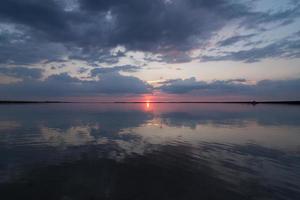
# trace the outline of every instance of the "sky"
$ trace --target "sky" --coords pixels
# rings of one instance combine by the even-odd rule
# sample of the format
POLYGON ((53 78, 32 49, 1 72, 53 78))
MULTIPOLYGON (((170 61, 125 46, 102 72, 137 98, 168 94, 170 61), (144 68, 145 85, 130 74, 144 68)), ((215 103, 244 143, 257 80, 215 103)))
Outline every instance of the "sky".
POLYGON ((87 101, 205 101, 258 100, 300 100, 300 1, 296 0, 42 0, 0 0, 0 100, 64 100, 87 101))

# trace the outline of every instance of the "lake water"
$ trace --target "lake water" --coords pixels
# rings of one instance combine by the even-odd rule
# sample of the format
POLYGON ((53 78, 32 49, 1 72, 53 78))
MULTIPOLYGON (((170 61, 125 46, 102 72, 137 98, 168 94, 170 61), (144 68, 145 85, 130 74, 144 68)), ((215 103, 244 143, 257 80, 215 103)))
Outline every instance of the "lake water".
POLYGON ((300 199, 300 106, 284 105, 211 104, 148 104, 30 104, 0 105, 0 199, 6 200, 15 199, 45 200, 110 199, 146 200, 166 199, 170 200, 217 199, 285 199, 296 200, 300 199))

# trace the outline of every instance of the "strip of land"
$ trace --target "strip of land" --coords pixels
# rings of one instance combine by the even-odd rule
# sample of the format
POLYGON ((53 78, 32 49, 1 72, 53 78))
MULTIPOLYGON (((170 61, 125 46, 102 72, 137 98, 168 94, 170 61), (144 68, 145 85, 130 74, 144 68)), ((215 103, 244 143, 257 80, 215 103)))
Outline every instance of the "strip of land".
POLYGON ((112 102, 115 103, 172 103, 177 104, 175 103, 193 104, 287 104, 300 105, 300 101, 172 101, 166 102, 157 101, 153 102, 112 102))
POLYGON ((141 101, 124 101, 104 102, 80 102, 60 101, 18 101, 0 100, 0 104, 53 104, 72 103, 97 103, 101 104, 107 103, 126 104, 136 104, 153 103, 157 103, 161 104, 165 103, 174 104, 250 104, 254 105, 259 104, 283 104, 296 105, 300 105, 300 101, 155 101, 151 102, 141 101))
POLYGON ((72 102, 57 101, 15 101, 3 100, 5 101, 0 101, 0 104, 40 104, 55 103, 70 103, 72 102))

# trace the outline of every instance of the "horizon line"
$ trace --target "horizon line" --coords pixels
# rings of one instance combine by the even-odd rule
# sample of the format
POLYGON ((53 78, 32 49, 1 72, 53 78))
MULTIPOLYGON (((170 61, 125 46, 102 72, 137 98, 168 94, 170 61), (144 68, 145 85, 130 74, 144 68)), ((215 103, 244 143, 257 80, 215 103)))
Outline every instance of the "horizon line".
POLYGON ((46 101, 40 101, 20 100, 0 100, 0 104, 27 104, 25 103, 32 104, 37 103, 41 104, 46 103, 85 103, 97 103, 101 104, 101 103, 105 104, 105 103, 126 104, 134 104, 155 103, 172 103, 176 103, 181 104, 179 103, 184 103, 189 104, 187 103, 194 104, 230 104, 254 104, 252 105, 259 104, 289 104, 300 105, 300 100, 292 101, 287 100, 281 101, 46 101))

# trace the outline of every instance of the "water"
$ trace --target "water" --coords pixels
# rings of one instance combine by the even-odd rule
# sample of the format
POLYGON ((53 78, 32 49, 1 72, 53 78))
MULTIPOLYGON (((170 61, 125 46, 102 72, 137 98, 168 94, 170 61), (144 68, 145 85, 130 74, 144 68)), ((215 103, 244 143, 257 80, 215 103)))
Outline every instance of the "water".
POLYGON ((300 199, 300 106, 278 105, 212 104, 58 104, 0 105, 0 199, 44 199, 68 200, 75 199, 140 199, 182 199, 186 200, 195 199, 300 199))

